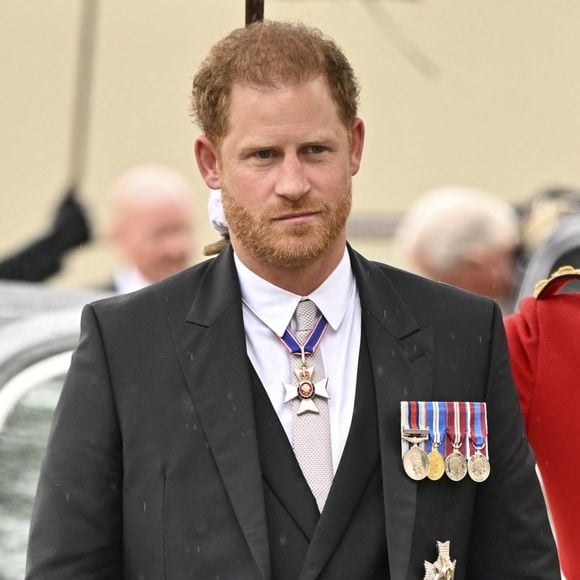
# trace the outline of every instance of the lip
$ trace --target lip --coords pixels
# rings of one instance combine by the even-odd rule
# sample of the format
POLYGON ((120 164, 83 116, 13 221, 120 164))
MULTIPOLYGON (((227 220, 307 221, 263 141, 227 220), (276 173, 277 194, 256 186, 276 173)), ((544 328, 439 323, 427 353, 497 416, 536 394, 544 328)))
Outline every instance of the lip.
POLYGON ((287 223, 294 224, 306 223, 310 221, 318 215, 318 211, 305 211, 291 214, 285 214, 274 218, 274 221, 287 223))

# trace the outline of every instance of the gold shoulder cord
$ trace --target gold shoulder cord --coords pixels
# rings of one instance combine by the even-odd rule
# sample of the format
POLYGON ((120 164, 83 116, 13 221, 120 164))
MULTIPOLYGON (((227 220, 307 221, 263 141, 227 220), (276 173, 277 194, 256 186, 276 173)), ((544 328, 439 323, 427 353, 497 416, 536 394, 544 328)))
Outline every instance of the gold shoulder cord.
POLYGON ((553 295, 561 287, 569 281, 575 279, 580 279, 580 269, 576 269, 572 266, 566 266, 561 267, 553 273, 547 278, 536 283, 533 296, 538 299, 553 295), (551 291, 547 292, 549 288, 551 291))

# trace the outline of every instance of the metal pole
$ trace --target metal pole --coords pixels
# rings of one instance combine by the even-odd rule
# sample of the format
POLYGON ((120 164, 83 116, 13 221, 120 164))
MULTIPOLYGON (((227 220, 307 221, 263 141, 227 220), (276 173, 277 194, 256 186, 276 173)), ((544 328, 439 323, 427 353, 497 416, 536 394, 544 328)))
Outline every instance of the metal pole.
POLYGON ((83 179, 85 172, 90 120, 90 112, 97 24, 97 13, 98 0, 84 0, 82 8, 76 76, 76 86, 69 155, 69 187, 74 190, 79 187, 83 179))
POLYGON ((264 19, 264 0, 246 0, 245 3, 246 10, 245 19, 245 25, 248 26, 253 23, 264 19))

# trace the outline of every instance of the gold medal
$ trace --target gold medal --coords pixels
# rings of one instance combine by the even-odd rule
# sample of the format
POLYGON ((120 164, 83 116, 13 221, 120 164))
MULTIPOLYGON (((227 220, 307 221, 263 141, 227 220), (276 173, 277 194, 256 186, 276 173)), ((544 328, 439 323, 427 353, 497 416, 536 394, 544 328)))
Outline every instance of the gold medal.
POLYGON ((430 480, 439 480, 443 475, 445 471, 445 464, 444 459, 440 452, 434 447, 428 455, 429 469, 427 476, 430 480))
POLYGON ((479 483, 485 481, 489 477, 491 468, 490 467, 490 463, 487 457, 479 450, 478 450, 469 458, 467 467, 470 478, 474 481, 479 483))
POLYGON ((428 476, 429 479, 435 481, 441 479, 445 471, 444 457, 438 449, 446 433, 445 419, 441 420, 440 414, 445 408, 444 404, 431 401, 426 403, 428 406, 428 426, 431 442, 431 450, 428 455, 429 462, 430 466, 428 476))
POLYGON ((452 453, 445 458, 445 472, 451 481, 460 481, 466 476, 468 469, 467 461, 463 454, 456 449, 452 453))
POLYGON ((429 470, 429 460, 425 451, 415 444, 403 455, 403 466, 406 474, 413 480, 418 481, 427 477, 429 470))

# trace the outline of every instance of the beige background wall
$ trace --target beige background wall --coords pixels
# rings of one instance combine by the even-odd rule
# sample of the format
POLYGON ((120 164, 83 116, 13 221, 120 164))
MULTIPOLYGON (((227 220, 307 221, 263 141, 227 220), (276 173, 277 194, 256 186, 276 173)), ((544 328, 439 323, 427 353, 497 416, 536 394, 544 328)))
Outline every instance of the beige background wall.
MULTIPOLYGON (((268 19, 299 19, 318 26, 336 38, 353 63, 363 85, 361 113, 367 124, 367 146, 363 168, 355 183, 355 215, 375 215, 402 211, 427 188, 460 182, 489 190, 513 202, 522 201, 540 188, 557 182, 580 187, 580 2, 572 0, 265 0, 268 19)), ((198 177, 192 154, 192 142, 197 133, 188 118, 188 92, 193 71, 213 42, 244 21, 244 0, 100 0, 95 76, 88 167, 82 194, 101 237, 108 210, 107 192, 116 175, 131 164, 154 161, 171 164, 189 176, 199 192, 201 244, 215 239, 205 219, 205 188, 198 177)), ((24 243, 45 227, 66 183, 81 0, 1 0, 0 28, 0 255, 24 243)), ((108 279, 113 259, 100 239, 88 249, 75 253, 55 283, 69 286, 99 284, 108 279)), ((385 242, 353 241, 372 257, 397 261, 396 251, 385 242)))

